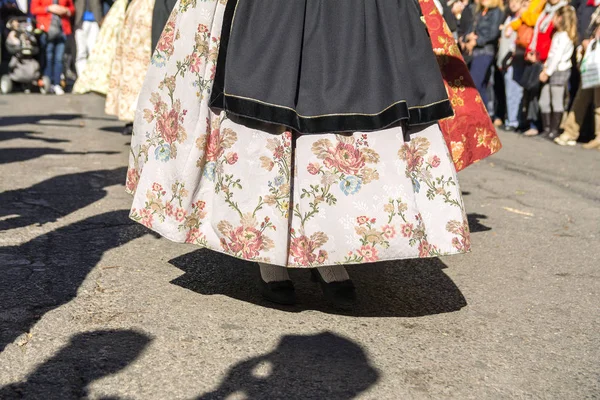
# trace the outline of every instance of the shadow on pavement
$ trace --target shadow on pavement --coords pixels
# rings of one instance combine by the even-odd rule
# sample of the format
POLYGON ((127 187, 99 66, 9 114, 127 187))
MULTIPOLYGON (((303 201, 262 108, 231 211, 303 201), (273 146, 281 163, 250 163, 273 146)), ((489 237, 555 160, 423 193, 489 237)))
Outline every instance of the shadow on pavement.
POLYGON ((123 126, 105 126, 107 127, 102 127, 98 129, 105 132, 122 134, 123 130, 124 130, 123 126))
POLYGON ((151 338, 142 333, 131 330, 104 330, 77 334, 71 338, 70 342, 55 355, 41 365, 27 377, 25 381, 8 385, 0 389, 0 398, 4 400, 21 399, 68 400, 88 398, 88 387, 92 382, 120 371, 136 360, 150 343, 151 338))
POLYGON ((233 366, 218 388, 212 392, 201 395, 197 400, 226 399, 235 394, 240 398, 257 400, 264 399, 334 399, 338 400, 353 399, 376 383, 380 374, 371 364, 365 352, 358 344, 329 332, 314 335, 289 335, 283 336, 276 349, 270 353, 243 361, 233 366))
POLYGON ((486 215, 475 213, 467 214, 467 218, 471 233, 484 232, 492 230, 492 228, 485 225, 480 222, 480 220, 484 220, 488 218, 486 215))
POLYGON ((293 312, 300 312, 308 310, 317 310, 328 313, 350 315, 364 317, 416 317, 457 311, 468 304, 457 286, 443 271, 447 266, 439 259, 419 259, 384 262, 376 264, 349 267, 349 272, 356 286, 359 299, 357 307, 351 312, 338 312, 327 304, 319 286, 309 281, 309 270, 291 270, 290 275, 295 284, 299 303, 294 307, 280 307, 267 302, 261 298, 259 288, 259 274, 257 264, 233 258, 223 254, 204 249, 200 249, 168 261, 173 265, 186 273, 170 282, 203 295, 221 294, 239 300, 267 307, 293 312))
POLYGON ((45 121, 70 121, 84 117, 80 114, 46 114, 44 115, 20 115, 0 117, 0 127, 6 126, 26 124, 39 124, 42 120, 45 126, 65 126, 65 123, 49 123, 45 121))
POLYGON ((12 190, 0 193, 0 218, 11 215, 15 216, 0 221, 0 231, 19 228, 34 224, 42 224, 54 221, 89 205, 103 198, 107 195, 106 187, 125 183, 126 167, 109 170, 97 170, 56 176, 25 189, 12 190))
POLYGON ((6 141, 16 139, 20 139, 35 140, 42 141, 48 143, 65 143, 70 142, 70 140, 62 139, 46 138, 42 136, 37 136, 42 133, 26 130, 13 130, 9 131, 0 131, 0 141, 6 141))
POLYGON ((0 247, 0 263, 2 276, 0 285, 0 351, 22 334, 30 331, 34 324, 42 318, 45 313, 57 308, 75 298, 78 289, 89 273, 99 262, 104 254, 148 233, 144 227, 129 220, 127 210, 120 210, 97 215, 50 232, 18 246, 0 247))
POLYGON ((33 148, 8 148, 0 149, 0 165, 31 160, 47 155, 80 155, 97 154, 108 155, 119 154, 119 152, 111 151, 99 151, 77 152, 68 152, 61 149, 53 148, 46 148, 37 147, 33 148))

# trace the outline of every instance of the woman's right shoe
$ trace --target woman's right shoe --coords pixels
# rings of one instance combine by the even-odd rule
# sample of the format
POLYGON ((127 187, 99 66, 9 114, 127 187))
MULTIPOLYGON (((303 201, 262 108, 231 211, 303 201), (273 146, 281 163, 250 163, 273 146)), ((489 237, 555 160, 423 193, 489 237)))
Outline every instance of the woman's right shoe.
POLYGON ((63 89, 60 85, 55 85, 52 87, 52 91, 55 95, 60 96, 65 94, 65 93, 63 89))
POLYGON ((264 299, 277 304, 284 305, 296 305, 296 297, 295 290, 292 280, 267 282, 260 278, 261 284, 261 293, 264 299))
POLYGON ((554 139, 554 142, 559 145, 564 146, 575 146, 577 142, 576 141, 576 140, 568 138, 563 135, 560 135, 560 136, 554 139))
POLYGON ((316 269, 311 269, 311 280, 320 284, 325 297, 335 308, 346 311, 354 308, 356 304, 356 291, 353 282, 349 280, 327 283, 316 269))
POLYGON ((524 136, 532 137, 533 136, 538 136, 540 133, 538 129, 534 128, 530 128, 524 132, 524 136))

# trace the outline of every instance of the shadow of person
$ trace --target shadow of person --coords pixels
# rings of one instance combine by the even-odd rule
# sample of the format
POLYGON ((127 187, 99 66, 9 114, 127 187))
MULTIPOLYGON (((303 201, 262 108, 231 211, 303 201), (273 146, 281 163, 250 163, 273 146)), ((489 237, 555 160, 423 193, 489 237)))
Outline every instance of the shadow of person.
POLYGON ((416 317, 457 311, 467 305, 466 300, 456 285, 442 270, 448 267, 439 259, 418 259, 399 261, 390 261, 375 264, 349 267, 349 272, 357 288, 358 303, 352 312, 339 312, 329 306, 323 296, 320 287, 309 280, 309 270, 291 270, 290 275, 295 284, 299 304, 294 307, 280 307, 265 301, 261 298, 258 286, 259 278, 258 268, 256 264, 205 249, 200 249, 168 261, 173 265, 186 272, 171 283, 204 295, 220 294, 239 300, 267 307, 293 312, 313 310, 336 314, 347 314, 364 317, 416 317))
POLYGON ((330 332, 314 335, 287 335, 283 337, 274 351, 258 357, 243 361, 232 367, 220 385, 215 391, 201 395, 197 400, 208 400, 225 399, 234 394, 238 394, 243 398, 251 400, 269 399, 325 399, 338 400, 353 399, 376 383, 380 374, 371 364, 365 352, 358 344, 330 332))
POLYGON ((22 399, 66 400, 88 398, 88 386, 93 382, 99 379, 116 373, 123 369, 136 360, 151 342, 151 338, 142 333, 131 330, 103 330, 77 334, 71 338, 70 342, 55 355, 41 365, 26 378, 23 382, 15 383, 0 388, 0 398, 4 400, 22 399))
POLYGON ((120 210, 100 214, 47 233, 21 245, 0 248, 0 264, 2 268, 2 278, 0 284, 0 351, 22 334, 30 331, 31 327, 47 312, 61 306, 74 298, 80 285, 106 252, 119 247, 150 232, 146 228, 128 219, 128 211, 120 210))
POLYGON ((0 117, 0 127, 6 126, 26 124, 38 124, 43 120, 45 125, 64 126, 64 124, 58 123, 57 124, 45 122, 48 121, 62 121, 62 122, 75 120, 84 117, 80 114, 46 114, 44 115, 18 115, 6 116, 0 117))
POLYGON ((112 151, 99 151, 77 152, 69 152, 62 149, 37 147, 32 148, 28 147, 23 148, 8 148, 0 149, 0 165, 31 160, 47 155, 83 155, 94 154, 109 155, 118 154, 118 152, 112 151))
POLYGON ((34 224, 43 224, 56 221, 58 217, 63 217, 89 205, 105 197, 107 193, 105 188, 115 185, 124 185, 126 174, 126 167, 120 168, 82 172, 57 176, 41 182, 28 188, 9 191, 0 193, 0 218, 13 215, 13 217, 0 221, 0 231, 19 228, 34 224))
POLYGON ((9 131, 0 131, 0 141, 6 141, 16 139, 20 139, 35 140, 44 142, 49 143, 65 143, 70 142, 70 140, 62 139, 51 138, 47 138, 42 136, 37 136, 41 133, 28 130, 11 130, 9 131))
POLYGON ((476 213, 468 213, 467 216, 468 221, 471 233, 483 232, 492 230, 492 228, 482 224, 479 220, 484 220, 488 218, 486 215, 484 215, 476 213))
POLYGON ((102 132, 115 133, 122 134, 123 130, 123 126, 107 126, 99 128, 99 130, 104 131, 102 132))

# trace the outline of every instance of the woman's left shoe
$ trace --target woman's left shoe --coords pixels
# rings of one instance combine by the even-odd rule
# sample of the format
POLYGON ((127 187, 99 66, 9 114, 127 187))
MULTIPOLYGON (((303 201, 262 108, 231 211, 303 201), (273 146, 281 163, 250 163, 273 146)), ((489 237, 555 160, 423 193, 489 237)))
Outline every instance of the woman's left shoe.
POLYGON ((600 150, 600 138, 597 138, 587 143, 582 146, 585 149, 591 150, 593 149, 600 150))
POLYGON ((563 115, 563 113, 561 112, 554 112, 551 114, 550 121, 550 131, 547 138, 553 141, 560 136, 560 127, 563 115))
POLYGON ((261 287, 261 292, 264 299, 277 304, 286 305, 296 305, 296 297, 295 290, 292 280, 267 282, 260 277, 261 287))
POLYGON ((133 131, 133 124, 131 123, 127 124, 126 124, 122 132, 123 135, 128 136, 132 135, 133 131))
POLYGON ((326 299, 331 302, 335 308, 346 311, 351 310, 355 307, 356 301, 356 292, 354 284, 351 280, 340 281, 327 283, 316 269, 311 269, 311 281, 319 283, 326 299))

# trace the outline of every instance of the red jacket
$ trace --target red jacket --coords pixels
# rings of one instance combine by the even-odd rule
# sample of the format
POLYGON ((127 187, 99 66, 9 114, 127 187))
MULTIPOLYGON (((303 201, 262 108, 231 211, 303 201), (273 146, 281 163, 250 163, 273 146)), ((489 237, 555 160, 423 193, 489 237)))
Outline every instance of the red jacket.
MULTIPOLYGON (((53 4, 53 0, 32 0, 30 11, 36 18, 38 27, 44 31, 48 32, 53 14, 52 14, 47 11, 47 7, 53 4)), ((71 18, 63 15, 62 22, 63 33, 66 35, 72 34, 71 18)), ((75 11, 73 0, 58 0, 58 5, 60 5, 68 8, 72 16, 75 11)))
MULTIPOLYGON (((540 28, 537 33, 537 41, 533 41, 529 46, 526 52, 535 52, 539 61, 544 63, 548 57, 553 35, 555 31, 554 25, 551 21, 545 32, 543 32, 540 28)), ((545 17, 543 12, 540 18, 545 17)), ((541 23, 538 19, 538 25, 541 23)))

